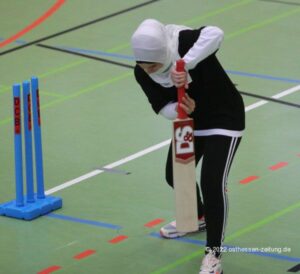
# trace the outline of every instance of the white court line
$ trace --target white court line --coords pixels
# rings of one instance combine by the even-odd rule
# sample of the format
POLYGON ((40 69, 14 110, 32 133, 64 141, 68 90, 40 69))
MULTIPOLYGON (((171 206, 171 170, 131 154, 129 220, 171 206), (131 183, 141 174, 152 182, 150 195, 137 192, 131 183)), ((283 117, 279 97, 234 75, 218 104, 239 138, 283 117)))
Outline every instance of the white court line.
MULTIPOLYGON (((299 90, 300 90, 300 85, 298 85, 294 87, 287 90, 281 92, 273 96, 271 96, 271 98, 276 99, 278 99, 285 96, 295 92, 299 90)), ((269 103, 269 101, 263 100, 259 101, 258 102, 246 107, 245 110, 246 112, 259 107, 268 103, 269 103)))
MULTIPOLYGON (((111 169, 138 158, 143 156, 149 153, 159 149, 169 144, 170 144, 171 139, 170 139, 150 147, 131 155, 120 160, 105 166, 103 167, 106 169, 111 169)), ((60 185, 46 191, 45 194, 47 195, 53 193, 71 186, 93 177, 100 174, 104 172, 104 170, 95 170, 90 172, 72 180, 66 182, 60 185)))
MULTIPOLYGON (((147 154, 157 150, 165 146, 170 144, 171 138, 160 143, 150 147, 131 155, 120 160, 104 166, 104 168, 111 169, 119 166, 126 163, 143 156, 147 154)), ((68 181, 46 191, 45 194, 48 195, 61 190, 69 187, 76 184, 100 174, 104 172, 104 170, 95 170, 90 172, 72 180, 68 181)), ((297 86, 281 92, 273 96, 271 98, 278 99, 285 96, 300 90, 300 85, 297 85, 297 86)), ((269 103, 269 102, 270 101, 262 100, 255 103, 246 107, 245 110, 247 112, 251 110, 255 109, 269 103)))

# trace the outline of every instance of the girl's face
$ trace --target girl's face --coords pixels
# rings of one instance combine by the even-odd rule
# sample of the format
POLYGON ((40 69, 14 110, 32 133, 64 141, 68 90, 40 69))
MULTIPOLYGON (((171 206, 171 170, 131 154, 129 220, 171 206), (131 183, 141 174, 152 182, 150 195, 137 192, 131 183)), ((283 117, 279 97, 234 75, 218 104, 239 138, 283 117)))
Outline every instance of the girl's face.
POLYGON ((161 63, 140 63, 138 64, 147 74, 151 74, 156 72, 163 67, 163 64, 161 63))

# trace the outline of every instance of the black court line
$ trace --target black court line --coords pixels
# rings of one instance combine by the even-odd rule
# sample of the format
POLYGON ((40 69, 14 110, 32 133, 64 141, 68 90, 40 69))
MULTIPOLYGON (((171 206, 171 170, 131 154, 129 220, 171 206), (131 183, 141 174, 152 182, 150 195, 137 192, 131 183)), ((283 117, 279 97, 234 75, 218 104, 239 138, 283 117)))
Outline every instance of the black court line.
POLYGON ((300 272, 300 264, 297 265, 288 270, 288 272, 294 272, 292 273, 300 272))
POLYGON ((134 68, 134 66, 123 63, 118 62, 109 60, 107 59, 94 56, 77 52, 60 48, 55 47, 42 44, 37 44, 36 46, 44 48, 61 52, 78 56, 83 57, 94 60, 103 62, 108 63, 115 65, 132 69, 134 68))
MULTIPOLYGON (((119 62, 114 61, 107 59, 94 56, 77 52, 61 48, 46 45, 42 44, 37 44, 37 46, 48 49, 61 52, 78 56, 90 59, 107 63, 127 68, 134 69, 135 66, 119 62)), ((241 94, 247 96, 265 100, 293 107, 300 108, 300 104, 291 103, 285 101, 259 95, 243 91, 239 91, 241 94)))
POLYGON ((255 94, 246 92, 244 91, 239 91, 241 94, 246 96, 262 99, 264 100, 273 102, 282 104, 293 107, 300 108, 300 104, 292 103, 285 101, 277 99, 271 98, 272 97, 267 97, 255 94))
POLYGON ((12 48, 5 51, 0 52, 0 56, 3 55, 13 52, 32 45, 39 43, 70 32, 83 28, 88 26, 111 18, 117 16, 134 10, 156 2, 161 1, 162 0, 151 0, 128 8, 99 18, 79 25, 53 34, 48 36, 43 37, 28 43, 12 48))
POLYGON ((102 167, 98 167, 94 169, 99 170, 115 174, 125 175, 129 175, 132 173, 127 171, 126 171, 113 168, 106 168, 102 167))
POLYGON ((283 1, 277 0, 258 0, 260 1, 269 2, 283 4, 289 5, 293 5, 300 6, 300 3, 290 2, 283 1))

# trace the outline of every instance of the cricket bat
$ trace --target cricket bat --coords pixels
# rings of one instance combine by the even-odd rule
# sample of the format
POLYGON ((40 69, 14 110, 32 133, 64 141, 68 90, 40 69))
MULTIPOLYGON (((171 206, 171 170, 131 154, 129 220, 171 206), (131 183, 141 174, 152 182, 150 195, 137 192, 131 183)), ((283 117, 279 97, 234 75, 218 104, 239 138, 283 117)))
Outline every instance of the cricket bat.
MULTIPOLYGON (((173 124, 172 152, 173 168, 173 177, 175 196, 175 205, 176 227, 178 232, 191 232, 199 230, 198 229, 197 196, 196 195, 196 177, 195 164, 194 141, 194 135, 193 131, 194 127, 193 119, 189 118, 184 110, 180 106, 182 99, 185 95, 185 87, 181 87, 177 89, 178 99, 178 115, 173 124)), ((183 60, 178 60, 176 64, 176 71, 184 71, 184 66, 185 64, 183 60)))

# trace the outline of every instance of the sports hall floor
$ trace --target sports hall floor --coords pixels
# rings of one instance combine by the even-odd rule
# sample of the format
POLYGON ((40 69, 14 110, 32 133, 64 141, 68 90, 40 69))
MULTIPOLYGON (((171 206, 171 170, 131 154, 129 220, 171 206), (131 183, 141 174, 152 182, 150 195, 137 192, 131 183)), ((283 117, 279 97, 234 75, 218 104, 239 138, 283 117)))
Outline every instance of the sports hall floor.
POLYGON ((217 25, 225 31, 225 39, 217 56, 243 96, 246 107, 247 129, 231 170, 228 185, 230 208, 223 259, 224 274, 279 274, 300 272, 300 188, 299 184, 300 170, 300 0, 187 0, 183 1, 167 0, 109 0, 43 0, 10 1, 0 0, 0 204, 15 198, 11 85, 37 75, 40 82, 45 182, 46 193, 63 198, 63 208, 33 221, 23 221, 0 216, 0 274, 64 273, 79 274, 101 273, 106 274, 189 274, 198 273, 205 242, 205 233, 192 235, 178 240, 163 240, 158 235, 159 227, 174 219, 174 194, 164 181, 164 167, 171 130, 171 123, 153 113, 145 97, 134 80, 132 68, 134 64, 129 43, 132 32, 144 18, 155 18, 165 23, 181 24, 196 28, 205 25, 217 25))

